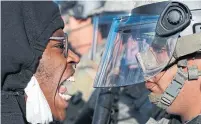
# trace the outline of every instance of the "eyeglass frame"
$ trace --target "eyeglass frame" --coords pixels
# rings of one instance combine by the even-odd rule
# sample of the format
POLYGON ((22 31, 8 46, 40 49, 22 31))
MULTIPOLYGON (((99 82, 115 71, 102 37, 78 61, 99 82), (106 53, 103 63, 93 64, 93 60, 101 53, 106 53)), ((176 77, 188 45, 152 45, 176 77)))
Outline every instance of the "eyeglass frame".
POLYGON ((68 54, 68 34, 66 33, 63 34, 65 35, 61 37, 53 36, 48 39, 50 40, 54 40, 59 41, 64 43, 64 49, 63 53, 65 58, 67 58, 68 54), (61 41, 62 40, 64 41, 61 41))

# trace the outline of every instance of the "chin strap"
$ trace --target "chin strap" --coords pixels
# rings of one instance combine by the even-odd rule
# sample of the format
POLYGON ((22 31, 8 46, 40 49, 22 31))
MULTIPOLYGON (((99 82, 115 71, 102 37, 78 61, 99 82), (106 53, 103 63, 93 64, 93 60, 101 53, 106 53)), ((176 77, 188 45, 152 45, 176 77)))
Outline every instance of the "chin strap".
POLYGON ((176 75, 169 86, 168 87, 165 91, 161 96, 158 102, 157 101, 157 106, 163 109, 167 109, 173 102, 178 95, 180 91, 183 87, 186 80, 197 80, 201 75, 201 71, 199 71, 197 66, 194 65, 190 67, 187 66, 187 59, 183 59, 185 60, 181 60, 177 63, 178 69, 176 75), (185 72, 182 70, 186 67, 188 68, 187 72, 185 72))

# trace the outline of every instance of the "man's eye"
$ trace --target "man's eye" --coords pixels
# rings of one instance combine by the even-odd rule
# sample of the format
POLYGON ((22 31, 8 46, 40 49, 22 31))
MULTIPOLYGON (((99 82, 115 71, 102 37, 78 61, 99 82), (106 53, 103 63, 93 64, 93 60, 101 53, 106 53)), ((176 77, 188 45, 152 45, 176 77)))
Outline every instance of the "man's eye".
POLYGON ((63 50, 65 46, 63 45, 65 44, 57 44, 53 47, 56 47, 63 50))
POLYGON ((155 51, 158 53, 162 53, 166 51, 166 49, 159 49, 155 51))

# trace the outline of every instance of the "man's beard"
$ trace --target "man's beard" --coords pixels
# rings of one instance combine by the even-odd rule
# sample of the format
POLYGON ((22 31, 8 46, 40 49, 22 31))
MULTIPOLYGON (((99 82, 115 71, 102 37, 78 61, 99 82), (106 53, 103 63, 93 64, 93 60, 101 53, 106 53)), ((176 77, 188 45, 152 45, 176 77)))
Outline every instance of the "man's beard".
POLYGON ((54 118, 55 118, 55 114, 59 113, 57 112, 58 107, 56 102, 56 95, 59 85, 60 84, 55 84, 54 79, 54 74, 52 70, 54 70, 50 67, 52 66, 48 66, 43 63, 45 62, 40 61, 40 64, 39 64, 35 74, 37 79, 39 80, 39 84, 42 91, 43 91, 43 95, 44 94, 49 105, 54 118))

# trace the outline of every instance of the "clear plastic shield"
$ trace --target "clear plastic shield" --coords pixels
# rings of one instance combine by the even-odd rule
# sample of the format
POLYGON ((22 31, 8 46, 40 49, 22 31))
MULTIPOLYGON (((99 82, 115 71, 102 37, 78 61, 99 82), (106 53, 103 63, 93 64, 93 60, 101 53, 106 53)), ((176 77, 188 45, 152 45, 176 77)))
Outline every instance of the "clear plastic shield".
POLYGON ((94 83, 94 87, 114 87, 130 85, 143 82, 146 80, 151 78, 161 72, 169 62, 171 58, 175 48, 177 39, 179 34, 169 37, 163 38, 159 37, 155 34, 155 30, 158 19, 159 16, 144 16, 136 15, 134 16, 129 16, 127 17, 114 19, 110 32, 108 36, 107 43, 105 49, 94 83))
POLYGON ((97 50, 100 47, 98 46, 102 47, 103 44, 105 44, 106 39, 108 36, 109 31, 113 21, 113 18, 116 18, 124 16, 128 16, 130 14, 127 12, 115 12, 109 13, 111 12, 106 12, 104 13, 103 13, 93 16, 93 25, 94 29, 93 36, 93 41, 91 50, 91 54, 90 56, 91 60, 94 60, 97 50), (98 39, 99 41, 101 36, 101 40, 102 38, 104 42, 100 44, 100 42, 98 45, 98 39))

